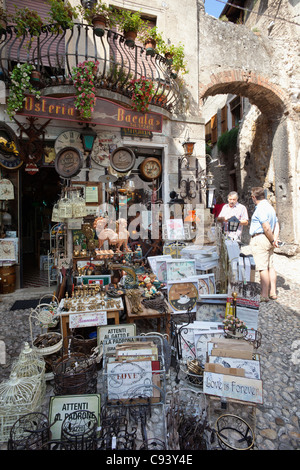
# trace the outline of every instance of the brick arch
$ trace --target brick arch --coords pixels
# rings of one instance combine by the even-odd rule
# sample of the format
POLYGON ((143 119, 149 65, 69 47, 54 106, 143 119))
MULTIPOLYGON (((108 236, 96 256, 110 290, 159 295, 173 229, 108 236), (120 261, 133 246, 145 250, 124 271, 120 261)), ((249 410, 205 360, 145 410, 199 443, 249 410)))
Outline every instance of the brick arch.
POLYGON ((206 97, 218 94, 226 94, 241 95, 248 98, 251 104, 256 105, 260 111, 272 119, 279 118, 286 110, 286 101, 284 91, 278 86, 271 82, 267 78, 252 72, 246 72, 239 70, 229 70, 211 74, 209 83, 200 85, 200 101, 206 97))

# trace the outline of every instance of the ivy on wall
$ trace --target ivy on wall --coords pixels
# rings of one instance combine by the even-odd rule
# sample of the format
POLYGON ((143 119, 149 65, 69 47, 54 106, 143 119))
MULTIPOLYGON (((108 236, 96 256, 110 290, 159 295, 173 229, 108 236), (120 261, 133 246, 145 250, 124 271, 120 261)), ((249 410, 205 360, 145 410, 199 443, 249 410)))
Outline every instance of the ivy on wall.
POLYGON ((223 133, 218 139, 217 144, 218 150, 224 153, 228 153, 230 151, 235 149, 237 145, 237 140, 239 129, 240 128, 236 127, 230 130, 223 133))

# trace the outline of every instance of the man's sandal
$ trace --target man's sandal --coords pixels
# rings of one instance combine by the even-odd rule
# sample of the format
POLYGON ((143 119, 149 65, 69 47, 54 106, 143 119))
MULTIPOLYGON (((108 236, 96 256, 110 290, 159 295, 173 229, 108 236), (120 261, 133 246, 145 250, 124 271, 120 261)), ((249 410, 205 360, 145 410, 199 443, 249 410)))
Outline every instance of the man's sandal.
POLYGON ((269 295, 269 299, 273 300, 277 300, 278 299, 277 295, 269 295))

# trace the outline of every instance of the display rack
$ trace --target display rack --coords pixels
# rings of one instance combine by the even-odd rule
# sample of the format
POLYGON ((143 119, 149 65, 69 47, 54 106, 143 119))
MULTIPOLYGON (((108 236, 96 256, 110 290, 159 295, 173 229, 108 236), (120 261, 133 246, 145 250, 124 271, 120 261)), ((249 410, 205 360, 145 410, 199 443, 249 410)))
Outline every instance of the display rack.
POLYGON ((66 257, 67 251, 67 232, 65 224, 59 223, 50 228, 50 250, 48 253, 47 263, 48 277, 48 284, 50 288, 51 283, 56 283, 57 281, 59 271, 58 268, 59 260, 66 257))

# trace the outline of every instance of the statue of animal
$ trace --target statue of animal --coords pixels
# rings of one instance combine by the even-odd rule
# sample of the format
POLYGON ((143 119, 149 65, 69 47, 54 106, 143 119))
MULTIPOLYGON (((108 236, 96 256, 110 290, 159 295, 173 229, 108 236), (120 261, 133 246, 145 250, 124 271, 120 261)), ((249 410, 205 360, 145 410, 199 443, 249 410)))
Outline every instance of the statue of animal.
POLYGON ((121 252, 121 246, 127 252, 131 250, 128 247, 129 232, 127 229, 127 223, 126 219, 122 218, 120 218, 117 222, 118 243, 117 250, 121 252))

